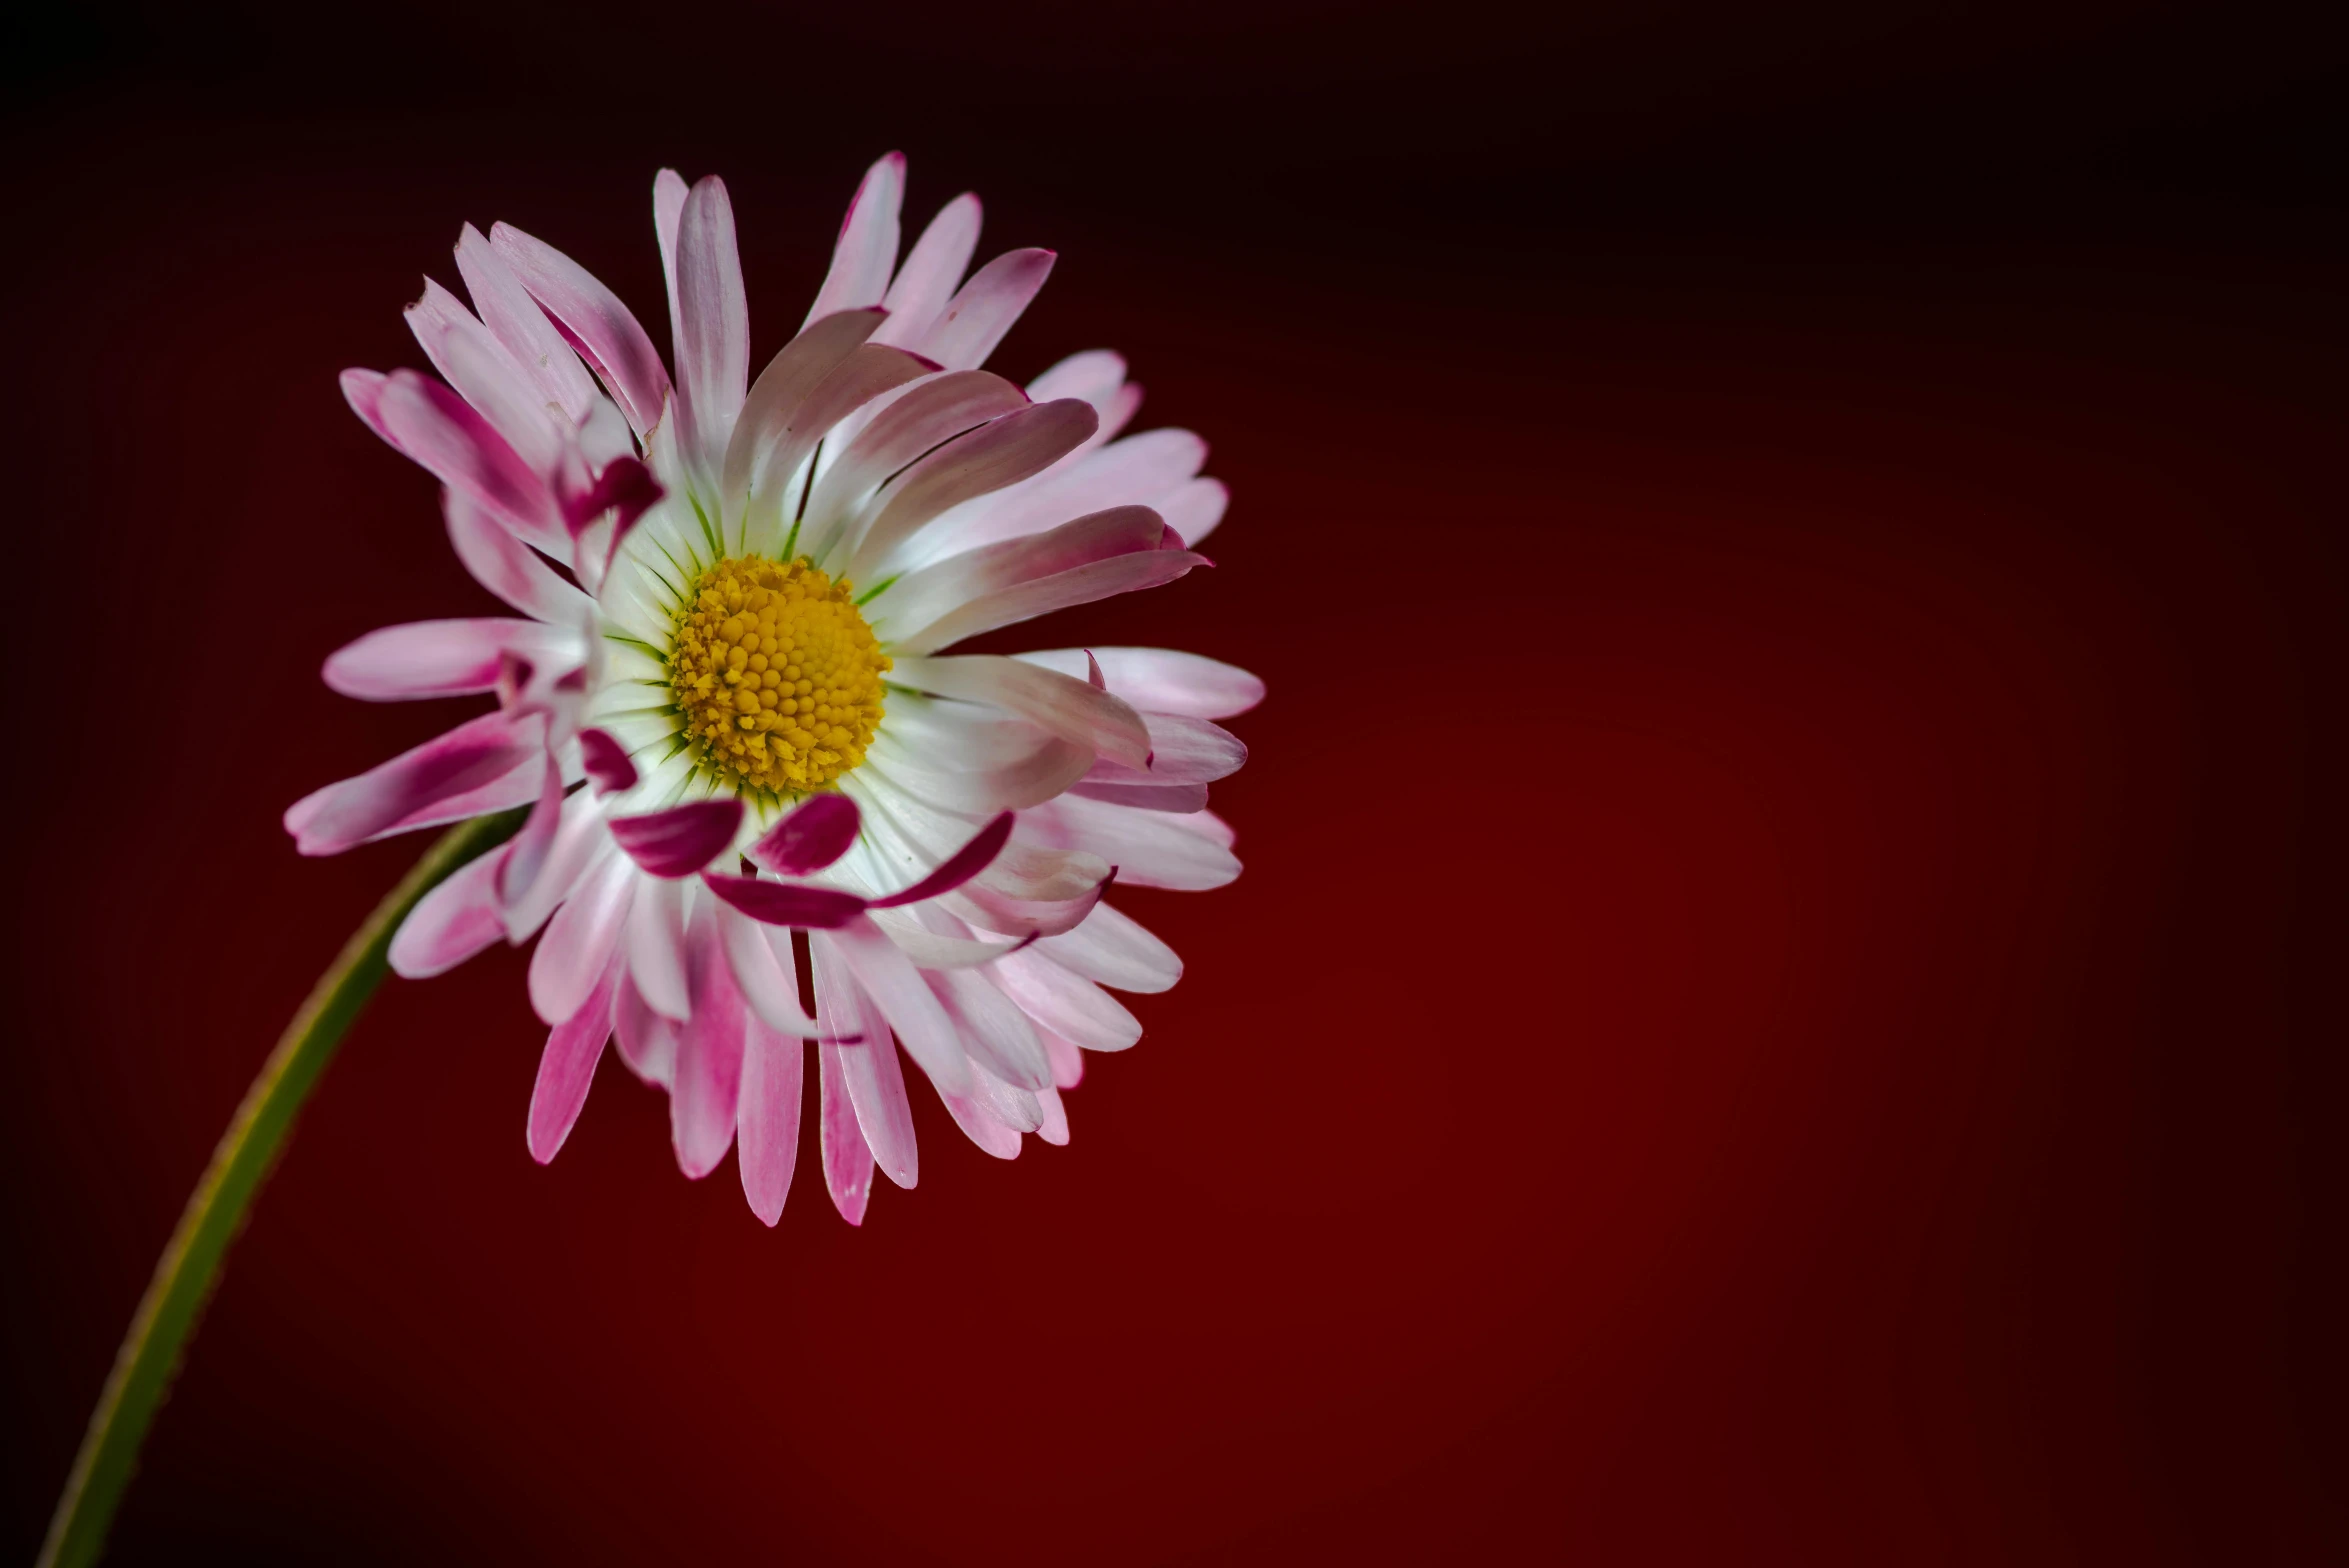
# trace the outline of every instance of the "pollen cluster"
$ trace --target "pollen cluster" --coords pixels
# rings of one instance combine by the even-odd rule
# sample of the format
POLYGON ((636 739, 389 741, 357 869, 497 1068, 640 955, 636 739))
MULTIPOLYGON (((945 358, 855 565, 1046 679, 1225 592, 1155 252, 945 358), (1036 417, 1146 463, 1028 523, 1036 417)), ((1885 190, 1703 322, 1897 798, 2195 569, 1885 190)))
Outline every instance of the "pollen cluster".
POLYGON ((701 575, 676 623, 668 662, 675 701, 686 720, 685 737, 702 766, 738 788, 794 795, 819 789, 860 764, 884 712, 881 674, 892 667, 853 601, 850 582, 834 581, 803 558, 788 564, 749 557, 722 560, 701 575))

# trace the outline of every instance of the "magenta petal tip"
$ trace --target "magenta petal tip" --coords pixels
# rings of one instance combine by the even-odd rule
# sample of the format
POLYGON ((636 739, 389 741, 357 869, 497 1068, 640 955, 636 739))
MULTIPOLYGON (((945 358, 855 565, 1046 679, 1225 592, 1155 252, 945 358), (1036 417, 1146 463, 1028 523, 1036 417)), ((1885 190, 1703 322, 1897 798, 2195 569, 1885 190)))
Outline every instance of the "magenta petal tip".
POLYGON ((1015 820, 1015 812, 1005 811, 996 816, 969 841, 926 877, 900 892, 871 901, 874 907, 891 907, 920 902, 951 891, 969 881, 992 864, 1009 840, 1015 820))
POLYGON ((686 877, 710 864, 732 841, 739 827, 744 808, 738 798, 726 797, 699 801, 644 815, 612 818, 608 825, 617 843, 641 868, 653 876, 672 879, 686 877))
POLYGON ((704 871, 702 881, 723 901, 762 924, 810 929, 836 929, 861 914, 868 901, 854 894, 832 889, 704 871))
POLYGON ((747 853, 754 862, 779 875, 799 877, 817 872, 837 861, 855 841, 862 821, 856 802, 840 794, 818 794, 786 813, 747 853))
POLYGON ((580 733, 584 770, 600 794, 610 794, 633 787, 638 781, 638 771, 626 751, 614 737, 600 728, 589 728, 580 733))

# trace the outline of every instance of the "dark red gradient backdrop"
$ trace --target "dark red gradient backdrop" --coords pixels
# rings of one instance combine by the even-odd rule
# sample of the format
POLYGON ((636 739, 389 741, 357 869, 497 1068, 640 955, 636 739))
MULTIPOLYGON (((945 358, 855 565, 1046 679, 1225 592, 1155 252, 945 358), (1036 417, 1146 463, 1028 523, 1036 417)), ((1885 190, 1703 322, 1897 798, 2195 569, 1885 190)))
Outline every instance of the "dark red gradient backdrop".
POLYGON ((56 23, 21 51, 6 126, 19 223, 8 261, 10 792, 4 1556, 28 1557, 153 1257, 247 1079, 314 974, 419 843, 304 863, 277 827, 285 803, 445 725, 450 711, 350 704, 316 682, 326 652, 383 621, 491 611, 446 552, 428 482, 348 417, 333 372, 417 360, 398 315, 464 222, 506 217, 571 249, 659 319, 648 180, 664 161, 730 179, 763 355, 798 317, 862 164, 902 144, 919 211, 979 186, 994 246, 1055 244, 1061 268, 998 362, 1022 377, 1078 347, 1118 345, 1151 391, 1143 420, 1200 429, 1236 498, 1210 573, 1037 630, 1035 640, 1192 645, 1264 673, 1251 768, 1218 792, 1249 869, 1222 893, 1123 897, 1191 966, 1071 1099, 1076 1141, 998 1165, 921 1104, 922 1183, 841 1224, 808 1167, 776 1232, 747 1214, 731 1162, 700 1185, 676 1174, 661 1099, 609 1063, 562 1158, 537 1168, 521 1136, 538 1044, 514 953, 384 993, 329 1076, 238 1249, 120 1520, 122 1562, 2321 1562, 2349 1558, 2340 1257, 2342 424, 2349 223, 2321 141, 2343 86, 2336 43, 2224 7, 1584 8, 1527 33, 1494 16, 1270 4, 1105 25, 1088 7, 724 26, 710 13, 396 17, 371 36, 260 13, 56 23))

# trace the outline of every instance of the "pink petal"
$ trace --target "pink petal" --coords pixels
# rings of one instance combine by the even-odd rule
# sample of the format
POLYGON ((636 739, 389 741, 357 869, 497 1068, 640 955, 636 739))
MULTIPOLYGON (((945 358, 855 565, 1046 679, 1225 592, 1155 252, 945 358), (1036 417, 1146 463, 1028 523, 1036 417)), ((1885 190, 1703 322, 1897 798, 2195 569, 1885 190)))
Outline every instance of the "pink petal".
POLYGON ((874 163, 866 173, 848 209, 826 277, 806 318, 810 322, 835 312, 881 304, 896 260, 900 239, 899 219, 904 187, 905 158, 901 152, 890 152, 874 163))
POLYGON ((1167 819, 1175 828, 1209 840, 1227 851, 1236 847, 1236 833, 1230 824, 1210 810, 1167 819))
POLYGON ((522 541, 482 503, 454 488, 443 492, 444 513, 451 542, 460 560, 481 585, 510 605, 540 621, 565 626, 585 625, 593 614, 593 602, 579 588, 561 578, 538 553, 522 541))
POLYGON ((1120 880, 1140 886, 1199 892, 1225 885, 1236 878, 1242 868, 1227 846, 1186 826, 1195 820, 1067 794, 1034 813, 1035 832, 1051 841, 1101 857, 1117 866, 1120 880))
POLYGON ((983 966, 1027 943, 1032 937, 985 940, 931 931, 911 921, 909 916, 890 913, 874 917, 884 931, 916 965, 926 971, 941 971, 983 966))
MULTIPOLYGON (((866 917, 860 916, 826 935, 823 940, 847 965, 867 999, 877 1008, 898 1040, 935 1083, 958 1091, 969 1081, 968 1065, 956 1026, 912 962, 866 917)), ((867 1048, 881 1041, 878 1035, 868 1033, 867 1048)))
POLYGON ((1099 420, 1090 405, 1073 398, 1050 403, 1026 405, 965 433, 919 459, 886 486, 882 507, 857 542, 848 570, 855 580, 868 580, 888 567, 900 545, 949 508, 1038 474, 1089 436, 1099 420))
POLYGON ((1100 349, 1078 352, 1056 363, 1028 384, 1027 394, 1037 402, 1077 396, 1093 403, 1097 410, 1105 408, 1109 399, 1125 384, 1128 368, 1126 360, 1114 351, 1100 349))
POLYGON ((1193 431, 1165 426, 1111 442, 1092 453, 1054 487, 1065 501, 1073 501, 1085 510, 1137 501, 1147 505, 1180 490, 1202 470, 1209 454, 1208 444, 1193 431))
MULTIPOLYGON (((598 390, 584 420, 579 423, 573 435, 572 448, 579 469, 596 470, 620 457, 639 455, 639 445, 618 406, 598 390)), ((566 455, 566 475, 576 472, 571 466, 573 455, 566 455)))
MULTIPOLYGON (((892 701, 886 722, 869 749, 868 756, 892 764, 905 763, 922 773, 983 771, 1013 765, 1069 743, 1020 714, 993 705, 967 701, 910 700, 892 701)), ((1094 749, 1088 744, 1080 747, 1090 768, 1094 749)), ((875 802, 863 799, 868 815, 868 831, 875 802)), ((849 783, 841 784, 844 793, 859 794, 849 783)), ((966 823, 953 828, 957 842, 966 823)), ((891 670, 890 681, 895 685, 898 672, 891 670)))
MULTIPOLYGON (((555 756, 551 752, 544 757, 539 795, 531 813, 504 852, 497 876, 496 891, 502 909, 510 912, 531 892, 548 865, 564 816, 564 780, 555 756)), ((559 1021, 551 1016, 546 1022, 559 1021)))
POLYGON ((529 966, 526 988, 534 1011, 543 1022, 560 1023, 589 1002, 600 979, 613 969, 631 901, 639 879, 632 864, 623 856, 609 853, 557 910, 540 939, 529 966))
POLYGON ((1168 714, 1153 714, 1146 718, 1153 744, 1148 771, 1152 779, 1163 782, 1213 782, 1237 772, 1246 762, 1249 750, 1238 738, 1207 719, 1168 714))
POLYGON ((670 390, 669 378, 641 325, 612 292, 569 257, 521 231, 501 223, 492 227, 491 242, 494 253, 511 267, 522 284, 601 379, 639 437, 658 420, 670 390))
POLYGON ((674 169, 663 168, 656 175, 654 190, 654 210, 657 244, 661 260, 671 331, 671 346, 674 353, 684 341, 681 304, 679 296, 677 250, 684 207, 689 195, 689 186, 674 169))
POLYGON ((701 879, 717 896, 752 919, 769 925, 813 930, 834 928, 857 916, 866 906, 866 901, 854 894, 831 889, 711 872, 701 879))
POLYGON ((503 902, 502 914, 509 941, 519 944, 547 920, 561 901, 615 849, 590 793, 584 791, 564 797, 560 805, 560 818, 541 870, 524 885, 511 866, 501 876, 501 886, 512 889, 503 902))
POLYGON ((620 456, 609 462, 590 487, 564 503, 564 522, 574 541, 607 512, 616 513, 609 552, 616 552, 619 544, 642 515, 661 500, 665 492, 646 465, 634 456, 620 456))
POLYGON ((612 818, 608 825, 619 846, 641 867, 654 877, 683 878, 703 869, 731 845, 740 827, 744 809, 740 798, 723 795, 646 814, 612 818))
POLYGON ((814 795, 787 813, 747 851, 750 859, 779 876, 806 877, 834 863, 855 843, 861 815, 854 801, 836 793, 814 795))
POLYGON ((677 308, 681 331, 676 345, 678 384, 693 436, 692 460, 714 477, 728 436, 743 405, 749 365, 747 309, 730 200, 721 179, 708 175, 694 184, 682 208, 677 241, 677 308))
POLYGON ((1021 584, 1118 556, 1158 550, 1168 539, 1161 516, 1145 506, 1127 506, 1092 513, 1047 530, 962 551, 911 571, 890 587, 874 606, 872 617, 892 634, 900 629, 920 629, 973 600, 1014 589, 1021 584))
POLYGON ((1076 1045, 1046 1029, 1039 1029, 1038 1034, 1044 1045, 1052 1067, 1056 1087, 1064 1091, 1079 1086, 1084 1071, 1083 1054, 1076 1045))
POLYGON ((965 971, 927 973, 924 978, 957 1025, 964 1047, 974 1061, 1009 1083, 1034 1090, 1051 1084, 1050 1063, 1038 1034, 1020 1007, 978 973, 965 971))
POLYGON ((1112 877, 1114 868, 1102 859, 1079 850, 1045 845, 1019 833, 1000 859, 971 884, 1021 898, 1043 900, 1072 900, 1097 893, 1112 877))
POLYGON ((542 1164, 550 1162, 562 1147, 582 1110, 605 1045, 613 1032, 614 1001, 620 980, 620 966, 608 963, 586 999, 567 1020, 553 1027, 542 1054, 528 1114, 526 1141, 531 1155, 542 1164))
POLYGON ((1125 1008, 1094 983, 1060 967, 1034 950, 1005 958, 985 974, 1042 1027, 1086 1049, 1109 1051, 1128 1048, 1139 1040, 1142 1026, 1125 1008))
POLYGON ((521 281, 476 227, 466 223, 454 251, 458 269, 481 320, 538 386, 546 401, 555 403, 574 424, 586 420, 598 396, 593 383, 576 356, 531 297, 521 281))
POLYGON ((980 233, 982 212, 978 197, 966 192, 946 205, 927 226, 900 267, 881 302, 891 315, 876 341, 909 346, 918 345, 938 319, 968 267, 980 233))
MULTIPOLYGON (((1266 687, 1260 678, 1229 664, 1188 652, 1140 647, 1098 647, 1091 650, 1107 680, 1109 689, 1146 713, 1166 713, 1216 720, 1248 711, 1262 701, 1266 687)), ((1086 650, 1073 648, 1020 654, 1015 657, 1080 679, 1086 672, 1086 650)))
POLYGON ((283 822, 303 855, 333 854, 382 836, 517 805, 538 793, 543 727, 540 720, 493 713, 477 718, 357 776, 318 790, 287 808, 283 822))
POLYGON ((340 373, 339 384, 349 406, 380 438, 397 450, 400 444, 383 422, 380 405, 383 392, 388 383, 388 377, 381 372, 360 368, 349 368, 340 373))
POLYGON ((568 544, 554 500, 545 482, 489 423, 451 390, 414 372, 402 370, 391 373, 378 405, 382 420, 401 451, 446 483, 499 516, 525 540, 557 553, 568 544))
POLYGON ((784 518, 802 496, 792 485, 801 467, 843 419, 885 393, 936 371, 936 364, 906 351, 867 343, 850 353, 789 415, 777 431, 773 444, 760 449, 753 460, 743 522, 746 548, 771 553, 779 552, 784 538, 784 518))
POLYGON ((504 932, 496 907, 494 884, 502 847, 467 863, 425 895, 411 911, 388 947, 390 968, 407 979, 424 979, 444 973, 493 944, 504 932))
MULTIPOLYGON (((785 444, 801 406, 882 323, 885 315, 877 309, 840 312, 817 320, 784 346, 762 371, 743 402, 722 456, 720 493, 727 516, 737 515, 762 476, 772 485, 790 478, 790 469, 776 472, 761 461, 785 444)), ((885 362, 904 367, 909 380, 920 364, 905 355, 892 355, 885 362)))
POLYGON ((1070 1140, 1069 1126, 1064 1105, 1057 1088, 1047 1086, 1036 1091, 1042 1117, 1036 1134, 1042 1141, 1057 1146, 1066 1146, 1070 1140))
POLYGON ((941 811, 970 816, 1030 808, 1052 800, 1081 778, 1094 761, 1091 749, 1033 730, 1033 744, 1002 762, 976 768, 946 771, 900 748, 875 747, 866 766, 905 793, 941 811))
POLYGON ((999 1159, 1016 1159, 1022 1141, 1019 1132, 1004 1122, 988 1096, 981 1092, 967 1094, 951 1092, 941 1088, 938 1095, 955 1123, 978 1148, 999 1159))
POLYGON ((984 363, 1038 292, 1052 269, 1056 253, 1039 248, 1007 252, 984 265, 954 296, 919 346, 924 353, 950 369, 974 368, 984 363))
MULTIPOLYGON (((1014 1133, 1035 1132, 1041 1124, 1043 1114, 1035 1091, 1006 1083, 974 1064, 974 1103, 985 1110, 990 1118, 1014 1133)), ((1019 1152, 1015 1146, 999 1157, 1012 1158, 1019 1152)))
MULTIPOLYGON (((981 930, 1025 938, 1040 932, 1049 934, 1073 928, 1097 902, 1113 873, 1110 863, 1080 851, 1028 842, 1023 826, 994 864, 960 889, 941 896, 935 910, 927 904, 914 907, 911 916, 934 930, 955 928, 938 924, 932 916, 941 910, 981 930)), ((895 846, 894 855, 920 857, 939 853, 928 838, 904 838, 895 846)))
POLYGON ((681 1023, 691 1016, 691 972, 684 911, 684 884, 673 879, 639 879, 627 913, 623 938, 630 976, 647 1005, 662 1015, 681 1023))
POLYGON ((1095 401, 1102 421, 1091 444, 1096 447, 1106 444, 1120 433, 1131 420, 1141 405, 1144 389, 1138 384, 1129 383, 1115 390, 1107 399, 1095 401))
POLYGON ((1075 895, 1063 898, 1040 898, 1005 892, 977 880, 945 899, 943 907, 980 929, 1027 937, 1043 934, 1055 934, 1075 928, 1096 906, 1110 884, 1111 867, 1097 861, 1102 867, 1102 876, 1075 895))
POLYGON ((983 632, 1062 609, 1172 582, 1207 560, 1186 550, 1161 550, 1107 559, 1041 578, 971 601, 922 629, 898 633, 894 649, 908 653, 928 653, 983 632))
POLYGON ((871 1197, 874 1161, 860 1128, 847 1087, 843 1051, 860 1049, 826 1043, 818 1045, 820 1111, 819 1120, 820 1149, 827 1192, 841 1216, 851 1224, 860 1226, 871 1197))
POLYGON ((671 1104, 673 1140, 680 1168, 687 1177, 697 1180, 713 1171, 733 1142, 746 1042, 746 1008, 719 940, 713 910, 706 906, 694 918, 689 934, 692 1011, 681 1032, 671 1104))
POLYGON ((728 906, 717 911, 719 927, 738 986, 755 1015, 769 1028, 803 1038, 814 1038, 819 1033, 815 1021, 802 1013, 795 964, 788 931, 773 932, 728 906))
POLYGON ((495 429, 534 472, 550 476, 561 462, 564 432, 551 416, 542 393, 501 343, 446 289, 428 277, 423 296, 405 310, 405 317, 421 348, 450 386, 495 429))
POLYGON ((938 695, 991 704, 1019 714, 1059 737, 1141 769, 1150 761, 1150 732, 1140 715, 1125 702, 1079 679, 998 655, 937 657, 909 656, 896 661, 891 681, 938 695))
POLYGON ((1162 713, 1146 714, 1151 750, 1147 767, 1137 768, 1107 758, 1088 773, 1086 783, 1154 785, 1212 783, 1240 770, 1249 755, 1243 742, 1210 721, 1162 713))
POLYGON ((1034 948, 1063 968, 1096 983, 1128 992, 1155 993, 1170 989, 1181 978, 1182 962, 1171 947, 1119 910, 1105 903, 1098 905, 1081 925, 1069 932, 1039 939, 1034 948))
POLYGON ((940 375, 914 384, 875 416, 818 478, 806 504, 799 549, 821 560, 879 485, 940 444, 993 419, 1029 405, 1017 386, 986 372, 968 371, 940 375))
POLYGON ((800 1038, 769 1028, 754 1016, 747 1026, 738 1111, 738 1165, 746 1198, 753 1212, 770 1227, 776 1224, 784 1207, 795 1169, 804 1079, 803 1053, 800 1038))
POLYGON ((616 739, 603 729, 589 728, 581 731, 580 738, 584 770, 599 794, 610 794, 631 788, 638 782, 639 773, 627 752, 616 739))
POLYGON ((1180 494, 1206 460, 1207 444, 1192 432, 1167 427, 1124 438, 1089 453, 955 528, 953 543, 958 549, 1023 536, 1058 524, 1067 519, 1118 506, 1137 505, 1153 507, 1180 494))
POLYGON ((1202 477, 1192 479, 1158 498, 1157 505, 1169 527, 1175 530, 1189 546, 1195 547, 1217 528, 1228 506, 1229 490, 1220 480, 1202 477))
POLYGON ((672 1021, 653 1011, 636 989, 624 963, 619 967, 614 1009, 614 1038, 624 1062, 641 1081, 666 1088, 674 1082, 679 1027, 672 1021))
POLYGON ((502 655, 511 650, 535 655, 547 645, 546 629, 534 622, 500 618, 414 622, 373 631, 329 656, 321 672, 327 686, 341 694, 364 700, 405 700, 488 692, 496 688, 502 655))
POLYGON ((996 816, 928 875, 902 891, 870 901, 873 907, 891 907, 916 903, 959 888, 993 863, 1007 845, 1016 819, 1011 811, 996 816))
POLYGON ((1209 802, 1209 790, 1205 784, 1137 784, 1097 781, 1089 775, 1069 787, 1068 793, 1128 806, 1142 810, 1170 814, 1190 814, 1203 810, 1209 802))
POLYGON ((864 994, 826 933, 810 933, 818 1022, 828 1037, 836 1032, 862 1034, 861 1045, 823 1048, 839 1050, 840 1072, 865 1142, 883 1173, 899 1186, 911 1188, 919 1177, 915 1135, 900 1068, 885 1018, 864 994))

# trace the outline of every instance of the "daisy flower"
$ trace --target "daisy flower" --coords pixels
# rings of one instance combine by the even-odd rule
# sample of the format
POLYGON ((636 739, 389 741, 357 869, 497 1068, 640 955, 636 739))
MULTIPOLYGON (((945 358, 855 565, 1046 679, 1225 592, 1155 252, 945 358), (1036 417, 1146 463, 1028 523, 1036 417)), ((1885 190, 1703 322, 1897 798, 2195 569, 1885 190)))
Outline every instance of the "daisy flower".
POLYGON ((370 701, 493 694, 497 707, 288 809, 286 827, 307 855, 527 804, 521 831, 424 898, 393 941, 392 967, 411 978, 441 973, 497 941, 538 941, 527 972, 531 1004, 550 1029, 526 1126, 531 1153, 551 1160, 576 1121, 607 1040, 640 1078, 667 1091, 678 1163, 699 1178, 734 1148, 749 1206, 775 1224, 794 1174, 807 1046, 815 1047, 822 1178, 841 1214, 861 1222, 876 1168, 910 1188, 918 1163, 900 1046, 979 1147, 1010 1159, 1027 1133, 1062 1143, 1083 1052, 1132 1046, 1141 1026, 1110 991, 1163 991, 1181 974, 1175 953, 1102 897, 1112 883, 1206 890, 1237 876, 1230 829, 1207 808, 1209 785, 1240 767, 1246 750, 1218 723, 1262 698, 1256 677, 1198 654, 1137 647, 955 655, 957 642, 1055 610, 1172 582, 1193 569, 1227 499, 1189 431, 1120 435, 1141 398, 1115 353, 1081 352, 1020 388, 981 367, 1046 279, 1052 252, 1013 250, 970 273, 981 209, 969 194, 948 203, 898 262, 904 160, 890 154, 861 183, 806 321, 755 377, 732 211, 723 183, 662 172, 653 189, 675 368, 612 292, 559 250, 508 226, 464 230, 454 254, 471 306, 434 282, 406 314, 440 380, 412 371, 344 373, 347 399, 378 436, 441 479, 448 537, 460 559, 517 617, 422 622, 372 632, 326 661, 329 686, 370 701))

